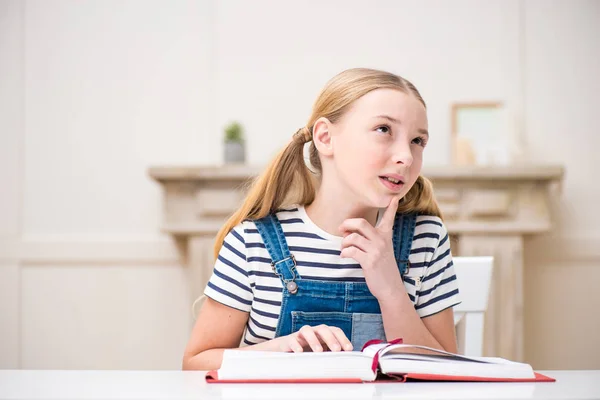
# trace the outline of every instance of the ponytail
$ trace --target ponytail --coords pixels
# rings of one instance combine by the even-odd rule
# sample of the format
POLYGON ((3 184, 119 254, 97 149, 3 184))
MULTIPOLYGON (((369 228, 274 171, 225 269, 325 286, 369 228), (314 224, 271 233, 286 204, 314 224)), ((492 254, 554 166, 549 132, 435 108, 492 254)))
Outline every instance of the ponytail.
POLYGON ((242 205, 226 222, 217 234, 214 249, 214 257, 217 258, 225 237, 233 228, 246 219, 260 219, 278 210, 285 204, 291 204, 295 203, 304 204, 312 203, 315 197, 315 187, 312 175, 304 161, 304 145, 313 138, 311 132, 306 128, 301 128, 293 137, 291 141, 274 159, 268 166, 265 171, 252 182, 247 195, 242 205))
POLYGON ((442 218, 442 214, 433 192, 433 186, 430 180, 420 175, 409 191, 399 202, 398 213, 408 213, 415 212, 419 214, 435 216, 442 218))

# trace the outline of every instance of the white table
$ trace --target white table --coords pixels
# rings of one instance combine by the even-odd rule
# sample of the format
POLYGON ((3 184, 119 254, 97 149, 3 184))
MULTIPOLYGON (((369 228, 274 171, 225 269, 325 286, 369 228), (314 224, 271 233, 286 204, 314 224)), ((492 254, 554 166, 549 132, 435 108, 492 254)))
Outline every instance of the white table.
POLYGON ((448 398, 463 399, 473 398, 516 399, 600 399, 600 370, 588 371, 539 371, 558 380, 554 383, 431 383, 423 382, 364 384, 205 384, 203 372, 163 371, 64 371, 42 370, 0 370, 0 399, 201 399, 205 400, 224 399, 369 399, 405 399, 448 398))

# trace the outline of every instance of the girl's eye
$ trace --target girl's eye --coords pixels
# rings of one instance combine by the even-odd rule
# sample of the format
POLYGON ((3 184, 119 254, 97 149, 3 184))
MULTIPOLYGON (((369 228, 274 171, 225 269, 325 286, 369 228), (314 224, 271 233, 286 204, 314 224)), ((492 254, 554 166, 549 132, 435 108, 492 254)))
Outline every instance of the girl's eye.
POLYGON ((412 142, 420 146, 425 147, 426 143, 426 139, 425 139, 422 137, 418 137, 414 139, 413 140, 412 142))
POLYGON ((386 125, 384 125, 377 128, 375 129, 379 131, 385 134, 389 134, 391 131, 390 127, 386 125))

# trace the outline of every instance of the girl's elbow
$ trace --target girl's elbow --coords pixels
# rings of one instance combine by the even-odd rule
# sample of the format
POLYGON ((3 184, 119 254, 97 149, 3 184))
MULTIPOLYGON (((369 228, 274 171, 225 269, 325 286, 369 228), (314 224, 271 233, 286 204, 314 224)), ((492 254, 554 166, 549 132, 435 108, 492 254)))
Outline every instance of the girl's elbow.
POLYGON ((185 371, 198 370, 200 366, 194 364, 194 358, 199 354, 191 354, 187 353, 183 355, 182 364, 182 370, 185 371))

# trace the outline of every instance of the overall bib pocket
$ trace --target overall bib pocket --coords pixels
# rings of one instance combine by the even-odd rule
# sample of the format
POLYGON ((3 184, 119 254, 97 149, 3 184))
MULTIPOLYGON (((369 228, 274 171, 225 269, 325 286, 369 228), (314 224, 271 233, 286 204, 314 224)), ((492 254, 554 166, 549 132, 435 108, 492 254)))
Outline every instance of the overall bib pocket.
POLYGON ((351 342, 355 351, 360 351, 365 343, 370 340, 375 339, 385 340, 385 334, 381 314, 363 313, 327 312, 312 312, 292 311, 292 332, 298 332, 304 325, 315 326, 323 324, 340 328, 351 342))

